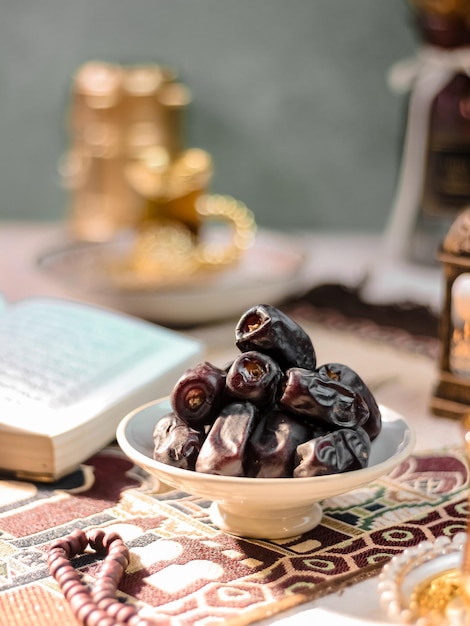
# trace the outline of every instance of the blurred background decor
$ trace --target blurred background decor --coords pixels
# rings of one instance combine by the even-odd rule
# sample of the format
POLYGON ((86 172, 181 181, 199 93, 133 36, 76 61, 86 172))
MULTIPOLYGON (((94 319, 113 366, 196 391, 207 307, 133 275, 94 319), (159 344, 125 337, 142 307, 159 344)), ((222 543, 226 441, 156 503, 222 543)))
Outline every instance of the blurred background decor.
POLYGON ((466 0, 410 0, 410 12, 419 44, 418 52, 415 57, 396 64, 391 74, 391 83, 398 89, 410 89, 408 116, 400 176, 387 236, 389 252, 396 257, 406 256, 410 261, 435 265, 440 245, 453 221, 462 209, 470 204, 470 73, 470 3, 466 0))
POLYGON ((197 272, 225 268, 236 262, 253 242, 255 229, 254 217, 244 204, 226 196, 209 195, 213 171, 212 158, 206 150, 186 147, 183 127, 184 111, 190 100, 190 91, 181 82, 177 82, 173 71, 155 64, 126 65, 96 61, 83 64, 74 76, 67 118, 70 144, 62 163, 63 180, 70 193, 68 214, 66 222, 70 235, 76 240, 103 243, 120 238, 127 232, 127 243, 121 241, 121 246, 104 250, 105 262, 96 264, 94 271, 118 287, 129 289, 153 288, 192 280, 197 272), (208 227, 217 222, 219 239, 206 240, 208 227), (226 227, 225 238, 221 237, 222 225, 226 227))
POLYGON ((193 99, 187 118, 187 145, 206 149, 216 165, 212 191, 242 199, 254 211, 259 226, 289 231, 302 229, 381 232, 386 223, 393 196, 401 148, 405 98, 391 93, 385 80, 391 64, 413 53, 418 43, 410 23, 409 8, 404 0, 328 0, 258 0, 252 1, 204 0, 166 2, 162 0, 109 0, 76 2, 53 0, 15 3, 3 1, 0 28, 1 141, 0 146, 0 215, 3 219, 53 221, 63 217, 69 199, 57 172, 57 159, 68 147, 69 139, 64 119, 72 77, 80 66, 95 58, 121 64, 161 63, 177 69, 180 81, 191 88, 193 99))
MULTIPOLYGON (((70 192, 68 221, 72 235, 77 239, 91 241, 107 241, 125 228, 134 227, 141 223, 146 209, 141 198, 128 180, 127 168, 139 160, 146 150, 158 148, 160 152, 159 167, 162 178, 171 170, 176 159, 188 161, 184 146, 182 117, 190 98, 190 93, 186 86, 176 80, 173 72, 156 64, 144 64, 125 66, 115 63, 94 61, 86 63, 75 72, 66 117, 69 145, 61 164, 60 172, 65 186, 70 192)), ((207 154, 204 164, 203 180, 199 186, 202 193, 211 177, 210 158, 207 154)), ((183 190, 177 189, 174 194, 181 198, 183 190)))
MULTIPOLYGON (((68 214, 71 189, 63 186, 64 160, 57 171, 57 158, 71 147, 70 119, 63 120, 70 103, 71 78, 92 59, 104 59, 115 68, 159 64, 165 83, 191 86, 174 119, 184 122, 185 146, 197 146, 200 155, 210 156, 206 172, 212 193, 243 199, 256 218, 258 243, 269 230, 276 235, 276 245, 256 249, 242 276, 235 276, 238 293, 272 284, 275 257, 285 251, 307 253, 307 264, 286 263, 282 270, 280 296, 299 295, 304 289, 328 282, 357 289, 360 300, 370 303, 411 301, 426 305, 440 303, 438 268, 387 272, 382 236, 389 223, 402 152, 408 96, 391 92, 387 79, 390 68, 399 60, 411 56, 420 46, 407 0, 358 0, 353 5, 343 0, 284 3, 280 0, 258 0, 254 3, 199 0, 191 3, 138 0, 131 8, 125 2, 64 4, 46 0, 42 8, 7 6, 0 29, 5 52, 0 58, 0 79, 4 80, 2 129, 5 140, 0 147, 0 181, 3 191, 0 218, 57 224, 68 214), (357 245, 356 235, 367 238, 367 245, 357 245), (301 283, 292 281, 301 269, 304 275, 301 283), (47 16, 54 14, 54 28, 47 16)), ((223 293, 231 298, 232 280, 223 293)), ((94 243, 82 233, 85 245, 94 243)), ((145 310, 158 308, 154 300, 145 310)), ((139 303, 131 312, 143 311, 139 303)), ((125 306, 120 293, 118 306, 125 306)))
POLYGON ((435 415, 463 420, 470 410, 470 209, 468 208, 459 214, 446 235, 439 255, 445 280, 445 286, 440 326, 440 353, 438 379, 431 400, 431 409, 435 415))

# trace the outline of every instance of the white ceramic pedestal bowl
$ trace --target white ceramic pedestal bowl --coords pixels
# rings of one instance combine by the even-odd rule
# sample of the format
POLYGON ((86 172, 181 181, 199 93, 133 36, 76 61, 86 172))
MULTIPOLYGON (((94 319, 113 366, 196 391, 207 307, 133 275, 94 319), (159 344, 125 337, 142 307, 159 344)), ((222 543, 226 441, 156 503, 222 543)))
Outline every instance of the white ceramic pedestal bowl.
POLYGON ((173 467, 153 460, 153 430, 158 419, 170 410, 169 400, 165 398, 147 404, 136 409, 124 418, 117 429, 117 440, 124 453, 139 466, 163 483, 162 490, 167 490, 166 485, 213 501, 210 510, 211 520, 220 528, 229 533, 240 536, 269 539, 292 537, 314 528, 321 521, 322 511, 319 502, 327 498, 344 493, 369 483, 390 471, 409 456, 415 443, 414 432, 402 416, 385 407, 381 407, 383 422, 381 433, 372 443, 369 467, 340 474, 305 478, 260 478, 230 477, 200 473, 173 467))

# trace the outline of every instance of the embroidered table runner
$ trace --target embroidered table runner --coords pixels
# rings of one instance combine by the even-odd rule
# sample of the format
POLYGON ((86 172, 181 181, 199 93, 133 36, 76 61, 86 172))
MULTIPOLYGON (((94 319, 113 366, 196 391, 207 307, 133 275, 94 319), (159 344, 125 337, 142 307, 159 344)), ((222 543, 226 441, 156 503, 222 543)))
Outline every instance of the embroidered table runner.
MULTIPOLYGON (((462 451, 453 449, 413 456, 386 477, 364 488, 324 501, 324 516, 319 527, 301 536, 273 542, 237 538, 223 533, 212 524, 208 515, 209 501, 175 491, 160 495, 153 493, 151 479, 131 464, 118 449, 111 447, 91 459, 80 470, 55 485, 2 481, 0 487, 0 626, 75 626, 76 621, 46 566, 47 549, 52 540, 68 535, 73 529, 112 528, 121 534, 131 551, 131 562, 119 586, 120 599, 137 604, 158 617, 158 623, 179 626, 218 624, 247 625, 377 573, 384 562, 407 547, 444 534, 451 535, 465 529, 468 510, 466 494, 467 470, 462 451)), ((100 565, 100 559, 86 554, 75 559, 73 564, 82 572, 84 582, 92 584, 100 565)))

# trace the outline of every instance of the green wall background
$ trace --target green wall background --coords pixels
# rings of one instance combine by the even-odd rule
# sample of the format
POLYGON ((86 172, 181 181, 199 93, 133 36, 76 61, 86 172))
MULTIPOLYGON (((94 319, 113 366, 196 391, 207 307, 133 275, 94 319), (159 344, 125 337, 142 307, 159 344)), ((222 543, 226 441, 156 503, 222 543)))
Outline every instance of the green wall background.
POLYGON ((56 220, 66 215, 67 195, 60 187, 56 164, 69 143, 63 122, 72 74, 82 63, 94 59, 123 62, 158 62, 176 69, 195 97, 187 116, 187 143, 208 149, 215 161, 214 191, 235 196, 252 208, 260 225, 284 229, 308 228, 333 230, 378 231, 385 225, 393 197, 401 150, 406 98, 390 92, 385 76, 393 63, 413 53, 417 42, 405 0, 78 0, 0 0, 0 218, 16 220, 56 220))

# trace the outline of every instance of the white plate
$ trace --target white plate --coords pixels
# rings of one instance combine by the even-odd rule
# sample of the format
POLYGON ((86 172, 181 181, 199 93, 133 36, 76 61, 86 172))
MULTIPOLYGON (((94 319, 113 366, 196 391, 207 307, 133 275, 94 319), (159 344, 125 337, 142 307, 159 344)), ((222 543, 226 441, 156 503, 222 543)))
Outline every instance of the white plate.
POLYGON ((42 255, 37 262, 41 268, 73 288, 85 294, 98 293, 106 298, 106 304, 119 310, 164 324, 180 326, 211 322, 240 316, 244 311, 254 305, 264 302, 275 305, 302 289, 306 281, 302 273, 306 257, 306 253, 300 240, 273 232, 260 230, 257 234, 254 244, 246 252, 238 264, 228 269, 215 272, 212 278, 189 285, 147 290, 116 290, 99 271, 103 257, 112 252, 114 244, 75 244, 42 255))
POLYGON ((408 457, 414 447, 415 439, 414 432, 403 417, 386 407, 381 407, 383 422, 381 433, 372 443, 368 468, 339 474, 306 478, 282 478, 276 479, 244 478, 205 474, 169 466, 153 459, 153 430, 156 423, 171 408, 168 399, 161 399, 138 408, 124 418, 117 430, 118 443, 127 456, 163 483, 186 492, 213 500, 211 515, 214 523, 227 532, 237 535, 264 538, 277 538, 294 536, 311 529, 319 523, 322 515, 320 501, 362 486, 389 472, 397 465, 408 457))

